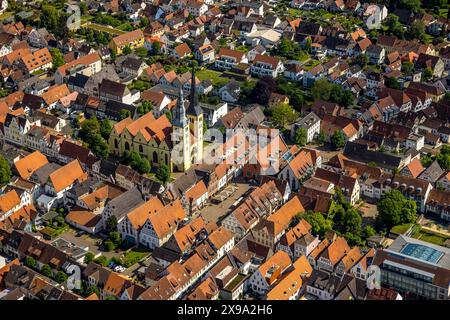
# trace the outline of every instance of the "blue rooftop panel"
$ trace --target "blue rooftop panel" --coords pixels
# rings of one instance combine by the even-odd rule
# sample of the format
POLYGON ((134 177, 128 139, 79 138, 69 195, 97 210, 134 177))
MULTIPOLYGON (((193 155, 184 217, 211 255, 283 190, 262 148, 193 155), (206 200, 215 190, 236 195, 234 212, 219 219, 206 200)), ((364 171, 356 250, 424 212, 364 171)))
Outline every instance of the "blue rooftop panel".
POLYGON ((424 245, 412 243, 408 243, 401 251, 401 253, 408 256, 428 262, 435 263, 437 263, 444 254, 444 253, 433 248, 424 245))

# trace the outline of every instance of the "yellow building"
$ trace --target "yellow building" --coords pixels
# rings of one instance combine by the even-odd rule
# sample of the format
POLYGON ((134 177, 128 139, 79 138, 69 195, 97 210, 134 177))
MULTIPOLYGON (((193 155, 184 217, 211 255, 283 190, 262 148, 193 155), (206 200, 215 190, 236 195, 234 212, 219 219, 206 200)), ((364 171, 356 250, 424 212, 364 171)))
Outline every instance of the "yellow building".
MULTIPOLYGON (((195 86, 193 86, 191 92, 190 101, 184 100, 183 90, 180 88, 179 98, 176 105, 173 109, 173 119, 171 124, 165 114, 158 118, 154 117, 153 113, 149 113, 136 120, 127 118, 115 124, 111 133, 109 140, 110 149, 112 153, 118 156, 122 156, 126 151, 135 151, 149 160, 152 166, 167 165, 173 171, 183 172, 190 168, 191 165, 200 161, 203 157, 203 114, 202 110, 197 103, 195 91, 195 86)), ((194 72, 191 76, 195 77, 194 72)))
POLYGON ((130 47, 130 49, 134 49, 139 48, 144 46, 145 39, 142 30, 138 29, 118 36, 113 38, 110 43, 110 48, 117 54, 121 54, 126 46, 130 47))

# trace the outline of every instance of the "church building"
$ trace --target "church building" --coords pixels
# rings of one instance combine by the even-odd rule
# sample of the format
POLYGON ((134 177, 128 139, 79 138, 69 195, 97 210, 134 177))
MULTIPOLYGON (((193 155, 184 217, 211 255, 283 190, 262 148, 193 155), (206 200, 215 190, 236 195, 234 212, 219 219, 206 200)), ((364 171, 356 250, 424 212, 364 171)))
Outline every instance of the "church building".
MULTIPOLYGON (((203 157, 203 113, 202 109, 198 104, 195 85, 193 85, 190 93, 189 100, 185 100, 182 88, 180 88, 179 97, 176 105, 172 110, 172 122, 170 122, 166 115, 162 115, 158 118, 155 118, 152 112, 134 120, 129 117, 115 124, 111 133, 109 140, 110 149, 113 154, 117 156, 123 156, 126 151, 134 151, 138 153, 149 160, 152 166, 167 165, 171 171, 183 172, 187 170, 194 164, 200 162, 203 157)), ((196 84, 194 70, 192 70, 192 83, 196 84)))

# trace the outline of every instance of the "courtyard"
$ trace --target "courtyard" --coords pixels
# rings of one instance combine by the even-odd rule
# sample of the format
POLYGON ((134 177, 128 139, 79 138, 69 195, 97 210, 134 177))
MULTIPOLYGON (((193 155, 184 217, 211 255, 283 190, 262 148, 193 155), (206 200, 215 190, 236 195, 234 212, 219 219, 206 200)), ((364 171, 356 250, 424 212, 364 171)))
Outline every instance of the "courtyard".
MULTIPOLYGON (((230 211, 233 205, 237 205, 235 203, 253 187, 247 183, 237 183, 233 183, 234 188, 236 190, 225 199, 219 203, 209 202, 205 207, 200 210, 199 215, 209 222, 213 221, 217 222, 223 219, 230 211)), ((219 192, 217 196, 221 194, 225 195, 225 192, 219 192)), ((226 189, 231 190, 228 186, 226 189)))

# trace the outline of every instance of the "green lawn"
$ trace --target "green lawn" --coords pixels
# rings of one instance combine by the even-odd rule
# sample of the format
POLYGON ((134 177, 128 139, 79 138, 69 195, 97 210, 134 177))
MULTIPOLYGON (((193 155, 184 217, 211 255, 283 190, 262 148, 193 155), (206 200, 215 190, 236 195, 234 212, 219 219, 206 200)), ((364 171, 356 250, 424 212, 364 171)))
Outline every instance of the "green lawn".
POLYGON ((411 226, 412 225, 411 223, 407 223, 407 224, 398 225, 393 227, 391 230, 392 233, 400 234, 404 234, 411 226))
POLYGON ((129 267, 133 265, 150 254, 146 249, 138 248, 133 248, 121 255, 120 259, 125 267, 129 267))
POLYGON ((305 64, 304 64, 303 68, 305 71, 309 71, 310 70, 314 67, 320 64, 320 61, 316 60, 310 60, 305 64))
POLYGON ((417 239, 420 240, 434 244, 442 246, 445 242, 446 240, 450 238, 450 237, 446 237, 443 235, 425 230, 421 229, 416 230, 418 231, 413 232, 412 237, 417 239))
POLYGON ((84 26, 86 27, 86 28, 98 31, 109 33, 115 35, 120 35, 126 33, 125 31, 120 30, 110 27, 94 23, 90 23, 84 26))
POLYGON ((59 227, 47 226, 43 229, 40 231, 44 234, 50 235, 50 236, 54 238, 58 236, 63 233, 69 229, 69 227, 66 223, 65 225, 59 227))
POLYGON ((152 86, 150 82, 141 80, 136 80, 129 84, 128 86, 129 90, 131 90, 135 89, 141 91, 141 92, 146 90, 150 88, 152 86))
POLYGON ((213 84, 213 86, 217 86, 220 87, 228 83, 231 80, 228 78, 222 77, 222 72, 216 71, 214 70, 204 69, 199 71, 198 72, 197 70, 196 75, 200 81, 206 80, 210 80, 213 84))

